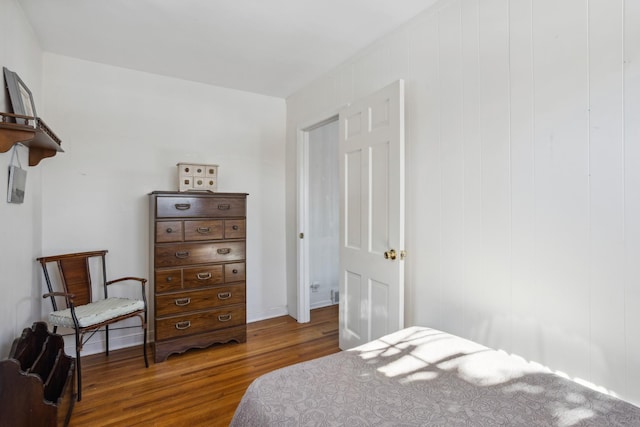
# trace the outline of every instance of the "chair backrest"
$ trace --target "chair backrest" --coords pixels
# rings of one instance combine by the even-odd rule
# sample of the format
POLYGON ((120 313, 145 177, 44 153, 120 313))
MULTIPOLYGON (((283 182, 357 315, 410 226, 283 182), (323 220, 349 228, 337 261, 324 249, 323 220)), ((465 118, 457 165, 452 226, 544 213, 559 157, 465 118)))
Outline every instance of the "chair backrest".
MULTIPOLYGON (((55 264, 57 265, 63 292, 75 295, 74 301, 74 305, 78 306, 92 302, 92 285, 89 261, 92 258, 100 256, 101 260, 103 287, 106 293, 106 270, 105 257, 107 250, 65 254, 37 258, 42 267, 49 292, 55 292, 53 281, 50 274, 49 265, 55 264)), ((51 299, 54 310, 58 310, 56 299, 52 295, 51 299)), ((69 305, 69 301, 65 299, 67 309, 69 305)))

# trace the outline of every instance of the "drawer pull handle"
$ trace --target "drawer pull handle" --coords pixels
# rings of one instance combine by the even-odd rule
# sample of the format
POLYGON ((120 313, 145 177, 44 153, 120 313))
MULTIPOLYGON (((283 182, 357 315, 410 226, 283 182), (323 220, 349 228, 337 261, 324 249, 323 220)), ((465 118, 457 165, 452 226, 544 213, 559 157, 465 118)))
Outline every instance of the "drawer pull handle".
POLYGON ((181 298, 175 300, 175 305, 178 306, 184 306, 189 305, 191 301, 190 298, 181 298))
POLYGON ((232 228, 234 230, 238 230, 239 228, 239 226, 237 225, 233 225, 232 228))
POLYGON ((190 321, 183 321, 175 324, 175 328, 179 330, 183 330, 188 329, 191 325, 190 321))
POLYGON ((217 249, 217 253, 220 254, 227 254, 231 253, 231 248, 219 248, 221 249, 217 249))
POLYGON ((195 230, 199 233, 202 234, 207 234, 211 233, 211 228, 209 227, 199 227, 195 230))
POLYGON ((169 233, 169 234, 174 232, 174 231, 173 229, 169 227, 169 228, 166 229, 166 232, 169 233))
POLYGON ((186 210, 190 209, 191 205, 190 203, 178 203, 180 204, 175 204, 175 208, 178 210, 186 210))
POLYGON ((166 279, 167 282, 171 282, 173 281, 173 277, 172 276, 168 276, 166 279))
POLYGON ((231 298, 232 294, 231 292, 225 292, 223 293, 218 293, 217 295, 218 299, 223 300, 225 300, 231 298))
POLYGON ((188 258, 190 254, 189 251, 183 251, 181 252, 177 252, 175 253, 175 257, 180 259, 184 259, 188 258))
POLYGON ((233 274, 237 274, 238 272, 238 270, 237 269, 233 269, 232 272, 233 274))
POLYGON ((227 314, 218 316, 218 320, 221 322, 226 322, 230 321, 232 317, 231 313, 229 313, 227 314))
POLYGON ((197 273, 197 279, 202 280, 207 280, 211 278, 212 276, 213 275, 209 272, 204 272, 206 273, 197 273))
POLYGON ((229 210, 230 208, 230 204, 219 204, 218 207, 219 210, 229 210))

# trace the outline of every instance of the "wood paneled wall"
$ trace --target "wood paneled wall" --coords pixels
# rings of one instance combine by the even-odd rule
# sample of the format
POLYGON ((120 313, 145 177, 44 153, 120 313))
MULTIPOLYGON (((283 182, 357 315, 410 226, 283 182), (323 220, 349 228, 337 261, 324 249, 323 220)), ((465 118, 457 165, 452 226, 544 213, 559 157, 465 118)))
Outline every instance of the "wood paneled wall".
MULTIPOLYGON (((634 402, 640 402, 640 150, 640 2, 633 0, 445 0, 288 99, 288 183, 295 185, 295 128, 398 79, 406 80, 407 262, 406 323, 433 326, 522 356, 614 392, 634 402)), ((295 219, 295 201, 288 200, 288 215, 295 219)), ((296 244, 290 229, 289 247, 296 244)))

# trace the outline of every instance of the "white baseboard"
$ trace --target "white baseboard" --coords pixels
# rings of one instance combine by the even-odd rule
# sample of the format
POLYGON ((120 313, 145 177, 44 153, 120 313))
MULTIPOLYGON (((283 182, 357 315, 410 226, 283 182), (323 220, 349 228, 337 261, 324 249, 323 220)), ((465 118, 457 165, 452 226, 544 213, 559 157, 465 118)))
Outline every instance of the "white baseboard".
POLYGON ((318 308, 321 308, 333 305, 332 301, 330 299, 326 299, 326 300, 319 301, 311 304, 310 307, 311 310, 318 308))
MULTIPOLYGON (((119 334, 123 331, 116 331, 110 330, 110 334, 109 347, 110 351, 128 347, 141 346, 143 342, 143 334, 141 330, 133 333, 129 333, 119 334)), ((81 356, 102 353, 106 351, 105 332, 98 332, 86 343, 85 343, 81 352, 81 356)), ((75 335, 64 335, 65 345, 65 354, 75 357, 75 335)), ((147 342, 151 341, 149 332, 147 342)))
POLYGON ((265 311, 258 313, 252 315, 247 317, 247 323, 251 323, 262 320, 288 315, 288 311, 286 305, 281 307, 275 307, 265 311))

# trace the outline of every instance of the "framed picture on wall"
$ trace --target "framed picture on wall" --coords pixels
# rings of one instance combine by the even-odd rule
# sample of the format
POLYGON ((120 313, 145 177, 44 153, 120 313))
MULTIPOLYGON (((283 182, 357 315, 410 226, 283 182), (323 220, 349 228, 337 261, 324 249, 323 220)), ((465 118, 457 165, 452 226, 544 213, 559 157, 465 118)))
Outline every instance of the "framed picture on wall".
MULTIPOLYGON (((14 114, 36 117, 36 111, 32 93, 22 79, 14 72, 3 66, 3 71, 6 85, 14 114)), ((29 124, 30 120, 26 119, 16 118, 16 123, 29 124)), ((36 127, 36 121, 34 118, 32 125, 36 127)))
POLYGON ((18 166, 12 165, 9 168, 9 175, 8 194, 7 201, 10 203, 14 203, 18 204, 23 203, 25 194, 26 180, 27 171, 18 166))

